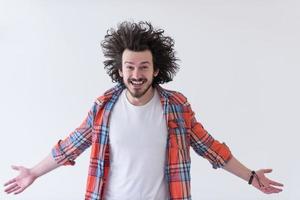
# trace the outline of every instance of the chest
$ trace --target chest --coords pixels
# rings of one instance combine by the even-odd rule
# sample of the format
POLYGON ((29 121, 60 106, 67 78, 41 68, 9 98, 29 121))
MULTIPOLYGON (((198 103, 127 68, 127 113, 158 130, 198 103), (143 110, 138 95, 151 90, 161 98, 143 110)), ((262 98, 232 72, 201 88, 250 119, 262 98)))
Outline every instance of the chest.
POLYGON ((168 132, 166 120, 162 107, 158 102, 155 104, 150 104, 144 107, 134 107, 126 104, 119 100, 114 107, 111 113, 109 123, 109 142, 112 146, 130 150, 138 149, 165 148, 167 142, 168 132))

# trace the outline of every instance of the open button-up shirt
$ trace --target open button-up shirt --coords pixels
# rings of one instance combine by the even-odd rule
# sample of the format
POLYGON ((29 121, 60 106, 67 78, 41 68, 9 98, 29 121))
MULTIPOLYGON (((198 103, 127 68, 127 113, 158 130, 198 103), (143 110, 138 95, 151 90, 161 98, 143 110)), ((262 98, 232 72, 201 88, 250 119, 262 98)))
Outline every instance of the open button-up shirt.
MULTIPOLYGON (((191 200, 190 175, 190 166, 191 162, 190 155, 190 145, 196 153, 205 158, 212 164, 213 168, 223 167, 228 162, 231 157, 231 153, 225 143, 221 143, 213 138, 196 119, 190 105, 185 97, 181 93, 164 89, 160 86, 156 85, 160 98, 161 103, 168 128, 168 132, 166 154, 166 165, 164 171, 167 178, 169 193, 169 200, 191 200)), ((61 140, 52 148, 52 155, 57 163, 67 165, 74 165, 77 157, 86 149, 92 145, 86 190, 85 200, 103 200, 106 183, 110 166, 109 137, 109 123, 110 115, 115 103, 125 87, 124 84, 119 84, 105 92, 104 95, 97 98, 87 116, 80 126, 73 131, 70 135, 63 140, 61 140)))

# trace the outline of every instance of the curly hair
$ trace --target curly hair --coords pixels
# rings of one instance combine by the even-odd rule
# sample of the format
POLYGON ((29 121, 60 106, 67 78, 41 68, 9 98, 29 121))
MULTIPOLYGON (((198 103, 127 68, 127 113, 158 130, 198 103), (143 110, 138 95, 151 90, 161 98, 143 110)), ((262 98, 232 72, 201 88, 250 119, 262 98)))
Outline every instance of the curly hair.
POLYGON ((105 66, 104 67, 111 78, 113 82, 118 82, 123 83, 123 80, 118 73, 118 69, 122 69, 122 55, 124 50, 128 49, 132 51, 139 51, 150 50, 152 54, 153 60, 154 70, 159 69, 159 73, 153 80, 153 84, 160 84, 168 82, 172 80, 179 68, 177 62, 179 59, 175 57, 174 45, 174 41, 171 37, 163 36, 164 30, 160 29, 154 29, 150 22, 145 22, 141 21, 136 23, 125 21, 117 25, 117 30, 112 28, 108 29, 104 39, 101 43, 101 45, 104 55, 107 59, 103 62, 105 66))

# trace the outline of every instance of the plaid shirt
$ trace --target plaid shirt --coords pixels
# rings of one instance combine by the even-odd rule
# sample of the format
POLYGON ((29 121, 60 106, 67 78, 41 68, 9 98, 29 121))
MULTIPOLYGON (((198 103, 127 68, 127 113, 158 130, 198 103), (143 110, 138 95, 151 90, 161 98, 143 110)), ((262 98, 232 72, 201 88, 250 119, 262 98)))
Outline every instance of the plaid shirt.
MULTIPOLYGON (((181 93, 164 89, 157 85, 156 87, 159 93, 162 106, 168 129, 167 150, 166 165, 164 170, 167 180, 169 191, 169 200, 191 200, 190 175, 190 166, 191 162, 190 155, 190 145, 194 149, 196 153, 205 158, 212 164, 213 168, 223 167, 231 157, 231 153, 228 147, 224 143, 220 143, 211 136, 195 118, 190 106, 186 99, 181 93)), ((125 87, 123 84, 119 84, 109 90, 102 96, 98 97, 82 124, 66 138, 58 142, 52 149, 52 155, 57 163, 67 165, 75 165, 74 160, 86 149, 92 145, 85 198, 85 200, 103 200, 104 192, 110 166, 109 137, 109 117, 114 106, 118 98, 125 87)))

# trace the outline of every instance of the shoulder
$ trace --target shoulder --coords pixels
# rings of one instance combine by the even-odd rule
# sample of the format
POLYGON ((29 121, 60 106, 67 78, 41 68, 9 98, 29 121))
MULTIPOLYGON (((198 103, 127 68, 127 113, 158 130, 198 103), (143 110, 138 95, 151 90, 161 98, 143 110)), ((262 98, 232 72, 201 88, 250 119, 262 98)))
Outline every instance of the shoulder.
POLYGON ((171 91, 170 100, 172 100, 173 103, 180 104, 186 104, 187 102, 187 97, 180 92, 176 91, 171 91))
POLYGON ((169 102, 174 104, 181 105, 188 105, 188 102, 187 97, 180 92, 178 91, 172 90, 161 88, 160 88, 166 95, 167 93, 167 96, 169 100, 169 102))
POLYGON ((124 88, 124 85, 120 84, 117 84, 117 85, 105 91, 102 95, 97 97, 95 101, 96 104, 101 105, 102 105, 110 100, 115 95, 119 95, 124 88))

